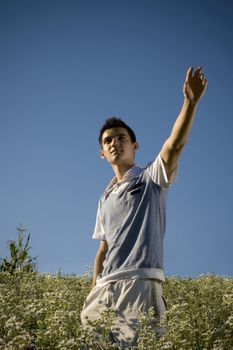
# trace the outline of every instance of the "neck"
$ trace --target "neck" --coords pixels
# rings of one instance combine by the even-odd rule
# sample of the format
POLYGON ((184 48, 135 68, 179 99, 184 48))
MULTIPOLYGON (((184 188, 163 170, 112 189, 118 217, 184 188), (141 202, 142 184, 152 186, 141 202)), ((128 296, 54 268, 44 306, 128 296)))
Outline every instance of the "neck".
POLYGON ((112 165, 113 170, 115 174, 117 181, 118 182, 120 182, 123 178, 125 174, 134 164, 134 163, 130 165, 112 165))

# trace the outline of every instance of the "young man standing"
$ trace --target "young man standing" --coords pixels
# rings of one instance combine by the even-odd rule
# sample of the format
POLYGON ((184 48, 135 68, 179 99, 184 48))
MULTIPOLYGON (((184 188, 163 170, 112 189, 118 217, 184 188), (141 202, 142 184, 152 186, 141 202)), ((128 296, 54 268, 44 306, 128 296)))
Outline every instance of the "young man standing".
POLYGON ((88 320, 93 321, 99 319, 104 310, 111 308, 116 311, 115 325, 112 329, 112 335, 115 342, 120 346, 125 347, 135 344, 137 337, 137 319, 140 311, 148 312, 151 307, 154 311, 155 323, 159 321, 165 312, 165 302, 162 292, 162 283, 165 279, 163 268, 163 241, 165 230, 165 214, 167 190, 176 177, 178 159, 187 140, 194 118, 197 105, 207 88, 207 81, 200 66, 194 73, 191 66, 187 72, 183 90, 185 101, 169 136, 156 159, 144 168, 134 165, 135 152, 138 148, 135 135, 131 128, 118 118, 107 119, 100 132, 99 139, 101 148, 100 153, 102 159, 106 159, 112 167, 115 174, 114 178, 106 189, 99 202, 96 224, 93 239, 100 239, 100 246, 96 256, 94 265, 93 288, 85 302, 81 316, 82 322, 85 326, 88 320))

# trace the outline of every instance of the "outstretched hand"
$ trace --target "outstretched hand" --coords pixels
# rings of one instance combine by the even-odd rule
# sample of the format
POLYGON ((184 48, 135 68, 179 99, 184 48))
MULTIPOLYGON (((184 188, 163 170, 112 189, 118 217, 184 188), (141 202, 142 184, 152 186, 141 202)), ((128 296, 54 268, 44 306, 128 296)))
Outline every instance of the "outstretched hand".
POLYGON ((202 67, 197 68, 193 75, 193 67, 190 67, 187 72, 186 77, 184 84, 183 91, 185 98, 192 102, 196 103, 197 102, 201 99, 204 94, 207 87, 208 82, 205 76, 202 72, 202 67))

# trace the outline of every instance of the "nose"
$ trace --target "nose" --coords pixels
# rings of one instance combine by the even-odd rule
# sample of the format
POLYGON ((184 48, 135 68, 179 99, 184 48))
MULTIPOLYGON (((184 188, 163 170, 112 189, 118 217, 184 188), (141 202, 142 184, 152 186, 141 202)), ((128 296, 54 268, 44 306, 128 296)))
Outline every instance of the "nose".
POLYGON ((112 146, 119 146, 119 141, 117 137, 113 137, 112 140, 112 146))

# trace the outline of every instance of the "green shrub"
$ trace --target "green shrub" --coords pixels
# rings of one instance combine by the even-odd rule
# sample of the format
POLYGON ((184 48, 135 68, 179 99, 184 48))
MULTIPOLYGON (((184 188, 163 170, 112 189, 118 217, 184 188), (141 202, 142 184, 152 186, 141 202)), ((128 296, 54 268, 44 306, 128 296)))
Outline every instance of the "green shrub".
POLYGON ((26 272, 31 272, 35 270, 35 266, 36 258, 34 257, 35 258, 30 257, 29 253, 30 247, 29 248, 30 233, 27 233, 27 232, 27 230, 23 229, 21 225, 17 228, 18 234, 17 241, 14 240, 8 241, 10 254, 10 259, 7 258, 1 259, 0 266, 0 271, 4 272, 8 272, 12 274, 17 270, 22 270, 26 272), (25 237, 26 232, 28 237, 25 237), (24 244, 24 242, 26 238, 26 242, 24 244))

